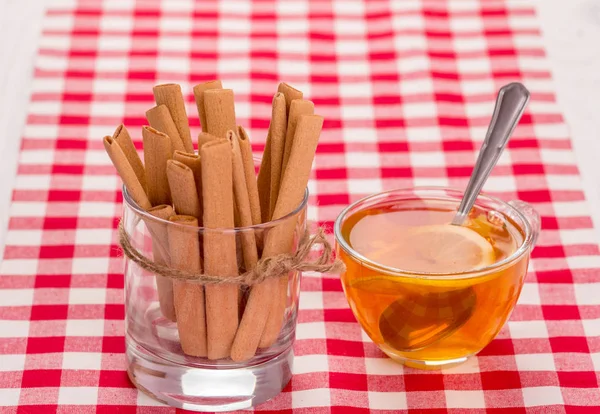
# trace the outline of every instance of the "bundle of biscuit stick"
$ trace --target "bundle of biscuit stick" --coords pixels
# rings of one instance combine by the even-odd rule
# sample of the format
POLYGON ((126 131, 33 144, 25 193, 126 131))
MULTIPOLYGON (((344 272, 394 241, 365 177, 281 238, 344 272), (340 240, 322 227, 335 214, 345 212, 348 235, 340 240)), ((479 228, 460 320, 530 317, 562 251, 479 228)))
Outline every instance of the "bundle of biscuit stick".
MULTIPOLYGON (((160 220, 147 220, 146 225, 151 236, 154 262, 174 268, 220 276, 227 278, 254 267, 259 259, 289 252, 293 248, 295 223, 276 226, 260 237, 254 231, 244 231, 237 238, 235 233, 209 230, 251 226, 276 220, 293 212, 302 203, 323 121, 322 117, 314 114, 314 103, 303 99, 302 92, 285 83, 280 84, 272 102, 272 115, 261 165, 256 177, 250 140, 243 127, 237 125, 234 104, 234 93, 216 80, 194 86, 193 90, 202 129, 197 138, 197 154, 194 149, 181 88, 176 84, 164 84, 153 87, 156 106, 146 112, 149 125, 142 128, 144 163, 140 158, 126 128, 120 125, 113 135, 104 137, 104 146, 131 197, 139 207, 160 220), (244 266, 238 266, 237 256, 241 250, 244 266)), ((199 284, 155 275, 161 314, 176 323, 183 352, 188 355, 213 359, 230 358, 237 362, 253 357, 259 348, 268 348, 276 342, 283 324, 287 299, 288 277, 270 278, 245 290, 234 284, 199 284)))

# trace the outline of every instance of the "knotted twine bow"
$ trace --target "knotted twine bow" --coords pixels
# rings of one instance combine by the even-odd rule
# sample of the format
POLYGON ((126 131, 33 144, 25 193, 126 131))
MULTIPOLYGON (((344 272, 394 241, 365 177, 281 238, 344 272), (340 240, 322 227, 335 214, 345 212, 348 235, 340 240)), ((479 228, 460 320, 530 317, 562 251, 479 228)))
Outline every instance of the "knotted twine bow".
POLYGON ((284 276, 292 271, 309 271, 338 274, 345 271, 345 266, 342 261, 334 257, 332 246, 328 241, 323 228, 319 228, 316 234, 311 236, 308 231, 305 232, 295 253, 286 253, 260 259, 254 268, 239 275, 226 277, 185 271, 159 264, 149 259, 132 246, 130 239, 121 222, 118 229, 119 233, 119 242, 125 256, 144 269, 152 273, 172 279, 190 281, 200 284, 234 284, 250 286, 261 283, 267 279, 284 276), (313 261, 309 261, 308 257, 313 247, 322 245, 322 253, 313 261))

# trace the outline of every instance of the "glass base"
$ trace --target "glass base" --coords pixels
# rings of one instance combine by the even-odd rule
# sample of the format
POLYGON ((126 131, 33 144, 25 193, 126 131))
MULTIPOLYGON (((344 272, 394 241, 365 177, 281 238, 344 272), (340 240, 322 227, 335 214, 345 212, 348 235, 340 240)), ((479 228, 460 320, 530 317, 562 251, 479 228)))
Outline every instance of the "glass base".
POLYGON ((200 412, 228 411, 246 409, 260 404, 278 395, 291 379, 293 359, 293 352, 291 348, 279 355, 263 363, 251 366, 236 368, 199 368, 175 363, 158 357, 127 340, 127 372, 132 383, 143 392, 157 400, 174 407, 200 412))
POLYGON ((446 360, 418 360, 401 357, 385 350, 382 350, 393 360, 399 363, 411 368, 423 370, 437 370, 441 369, 450 368, 462 364, 468 360, 469 356, 446 360))

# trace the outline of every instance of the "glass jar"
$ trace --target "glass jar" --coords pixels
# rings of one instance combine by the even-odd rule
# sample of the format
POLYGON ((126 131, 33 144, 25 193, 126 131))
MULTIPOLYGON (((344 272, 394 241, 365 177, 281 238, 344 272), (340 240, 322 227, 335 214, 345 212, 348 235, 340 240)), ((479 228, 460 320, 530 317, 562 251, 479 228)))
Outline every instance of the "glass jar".
MULTIPOLYGON (((194 300, 187 299, 187 306, 202 311, 202 294, 208 302, 212 287, 190 282, 173 280, 146 270, 125 255, 125 337, 128 376, 140 390, 169 405, 195 411, 226 411, 250 408, 276 396, 289 382, 291 375, 301 273, 293 271, 285 277, 270 279, 263 283, 272 283, 271 298, 260 305, 277 309, 274 301, 280 300, 279 334, 270 341, 240 360, 235 361, 229 357, 217 359, 192 355, 188 348, 185 353, 180 330, 184 324, 176 321, 184 311, 183 299, 177 295, 177 284, 190 284, 191 288, 187 292, 201 292, 194 300)), ((122 227, 132 248, 145 259, 156 263, 168 264, 173 257, 169 257, 169 242, 174 240, 164 235, 178 232, 188 238, 183 255, 196 254, 202 257, 204 240, 227 237, 235 239, 237 261, 236 265, 240 272, 244 270, 242 248, 244 237, 251 234, 257 245, 259 253, 263 243, 267 243, 271 235, 287 234, 286 239, 291 245, 283 249, 294 254, 306 230, 307 190, 303 200, 295 210, 281 219, 250 227, 230 229, 210 229, 186 226, 156 217, 139 208, 123 187, 124 197, 122 227)), ((238 290, 238 323, 242 320, 247 301, 256 286, 235 285, 238 290)), ((186 340, 194 340, 194 333, 185 329, 186 340)), ((207 326, 212 322, 204 308, 207 326)), ((212 326, 215 333, 220 327, 212 326)))

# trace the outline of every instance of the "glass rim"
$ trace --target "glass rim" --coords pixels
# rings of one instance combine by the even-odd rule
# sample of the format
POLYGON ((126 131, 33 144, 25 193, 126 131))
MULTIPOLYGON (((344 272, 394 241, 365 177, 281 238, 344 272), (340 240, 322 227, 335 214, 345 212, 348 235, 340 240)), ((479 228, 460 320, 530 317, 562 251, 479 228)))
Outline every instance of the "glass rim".
MULTIPOLYGON (((193 229, 195 230, 205 232, 212 232, 217 231, 221 233, 232 232, 241 232, 253 230, 263 230, 271 228, 283 223, 305 209, 308 203, 309 193, 308 187, 304 192, 304 197, 298 206, 291 212, 277 219, 249 226, 228 228, 209 228, 201 226, 193 229)), ((154 216, 141 208, 131 197, 124 184, 123 183, 122 190, 124 203, 123 204, 132 209, 138 215, 142 217, 144 221, 150 220, 158 223, 162 223, 166 225, 186 227, 187 230, 191 227, 184 224, 174 222, 154 216)))
POLYGON ((415 186, 380 192, 364 197, 352 203, 341 211, 334 223, 334 237, 339 246, 349 254, 352 258, 360 260, 363 264, 377 271, 381 271, 389 275, 395 276, 434 280, 467 279, 479 277, 507 268, 521 258, 529 249, 534 239, 533 230, 528 218, 518 209, 498 197, 480 193, 475 204, 478 205, 478 201, 482 199, 494 202, 509 210, 521 220, 524 226, 516 223, 525 234, 523 241, 519 247, 509 256, 504 259, 482 268, 459 272, 423 272, 407 270, 385 265, 372 260, 361 254, 351 247, 349 243, 342 235, 341 229, 343 220, 351 210, 371 200, 388 195, 419 191, 425 192, 444 191, 449 198, 448 192, 463 196, 464 191, 457 188, 440 186, 415 186))

